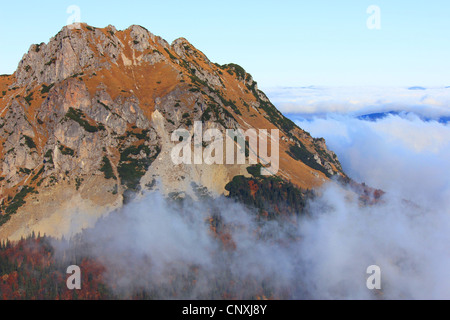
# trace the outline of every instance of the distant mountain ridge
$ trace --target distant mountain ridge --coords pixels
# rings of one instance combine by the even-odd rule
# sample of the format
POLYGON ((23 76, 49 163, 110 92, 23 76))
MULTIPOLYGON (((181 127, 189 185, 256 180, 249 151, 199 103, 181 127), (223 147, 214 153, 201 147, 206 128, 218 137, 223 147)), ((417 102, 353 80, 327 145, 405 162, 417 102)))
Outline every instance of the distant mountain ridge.
POLYGON ((416 116, 423 121, 428 122, 435 121, 440 123, 445 124, 449 123, 450 119, 450 116, 443 116, 431 117, 418 114, 417 113, 408 111, 409 112, 403 111, 386 111, 388 112, 384 112, 372 113, 363 115, 356 117, 361 120, 374 121, 375 121, 387 118, 389 116, 398 116, 403 117, 412 116, 416 116))

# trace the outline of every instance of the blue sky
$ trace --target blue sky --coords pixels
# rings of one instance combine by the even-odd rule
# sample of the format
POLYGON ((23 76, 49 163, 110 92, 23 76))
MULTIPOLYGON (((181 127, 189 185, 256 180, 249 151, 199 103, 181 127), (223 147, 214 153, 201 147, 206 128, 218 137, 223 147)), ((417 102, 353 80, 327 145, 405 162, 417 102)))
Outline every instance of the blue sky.
POLYGON ((305 1, 301 0, 231 0, 227 1, 179 0, 156 1, 150 0, 109 0, 81 1, 42 0, 38 1, 13 1, 3 2, 0 18, 2 48, 0 52, 0 73, 12 73, 23 55, 32 43, 46 42, 65 25, 70 15, 66 11, 70 5, 80 6, 82 21, 97 27, 113 24, 120 30, 134 24, 140 24, 170 42, 182 35, 215 62, 222 63, 234 62, 241 65, 254 76, 262 88, 272 87, 318 85, 339 86, 369 85, 376 86, 450 86, 450 62, 450 2, 446 0, 414 1, 393 0, 328 0, 305 1), (381 11, 381 30, 368 30, 366 23, 370 15, 365 12, 370 5, 378 5, 381 11))

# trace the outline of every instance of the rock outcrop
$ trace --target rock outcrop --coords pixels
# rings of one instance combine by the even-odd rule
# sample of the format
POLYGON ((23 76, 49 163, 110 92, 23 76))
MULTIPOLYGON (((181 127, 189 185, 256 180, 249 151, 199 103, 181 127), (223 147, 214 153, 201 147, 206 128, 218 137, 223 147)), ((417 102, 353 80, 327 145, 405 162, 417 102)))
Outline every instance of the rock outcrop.
POLYGON ((177 39, 170 45, 141 26, 134 26, 119 32, 112 26, 101 29, 83 25, 78 29, 68 25, 46 44, 32 45, 13 75, 0 77, 0 88, 3 93, 0 104, 0 156, 1 160, 0 187, 0 238, 16 239, 32 231, 41 231, 56 236, 78 231, 107 211, 121 206, 131 195, 141 193, 148 189, 160 188, 167 194, 175 192, 194 195, 191 184, 205 186, 214 194, 226 193, 225 186, 234 176, 247 174, 247 165, 187 166, 174 166, 170 159, 170 151, 174 144, 170 139, 171 133, 178 128, 192 129, 194 121, 201 121, 205 128, 281 129, 279 176, 303 188, 316 188, 333 175, 345 176, 335 154, 328 150, 323 139, 314 139, 287 119, 273 106, 254 80, 243 68, 234 64, 222 66, 213 63, 184 38, 177 39), (75 229, 64 226, 64 233, 52 224, 75 219, 81 220, 75 229))

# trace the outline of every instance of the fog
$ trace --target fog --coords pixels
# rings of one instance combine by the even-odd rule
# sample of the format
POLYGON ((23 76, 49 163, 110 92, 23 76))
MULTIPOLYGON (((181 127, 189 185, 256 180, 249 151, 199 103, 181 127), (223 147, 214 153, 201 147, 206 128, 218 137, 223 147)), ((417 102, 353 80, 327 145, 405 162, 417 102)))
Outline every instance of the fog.
MULTIPOLYGON (((105 280, 107 284, 123 297, 130 297, 133 292, 146 291, 150 297, 158 299, 214 299, 231 298, 248 299, 256 297, 274 297, 287 299, 300 296, 299 259, 298 242, 296 226, 280 221, 260 222, 255 211, 224 197, 204 199, 200 201, 186 200, 182 202, 175 202, 167 199, 158 192, 150 192, 140 199, 125 206, 122 210, 114 212, 97 222, 95 228, 85 230, 81 237, 83 242, 75 248, 84 256, 90 256, 101 262, 106 268, 105 280), (211 217, 219 218, 220 227, 214 230, 211 217)), ((67 249, 66 245, 55 243, 56 249, 67 249)))
POLYGON ((257 297, 283 299, 450 299, 450 221, 447 208, 436 206, 424 207, 389 194, 380 203, 370 206, 363 206, 355 194, 332 181, 321 189, 319 196, 308 204, 307 213, 296 221, 261 221, 255 211, 226 198, 209 199, 199 202, 187 200, 184 204, 174 204, 155 191, 99 221, 94 229, 85 230, 83 255, 94 257, 106 267, 105 282, 122 297, 129 298, 132 292, 146 291, 149 297, 157 299, 221 299, 228 298, 249 299, 257 297), (371 291, 366 286, 366 268, 372 264, 381 267, 382 290, 371 291), (219 216, 222 226, 219 236, 212 230, 210 220, 212 214, 219 216))
POLYGON ((404 117, 392 116, 373 122, 355 119, 353 115, 337 114, 325 116, 320 112, 320 117, 293 117, 299 126, 310 132, 314 137, 324 137, 329 148, 337 153, 345 171, 351 178, 386 192, 381 201, 373 205, 363 205, 353 192, 333 181, 325 184, 297 219, 270 221, 260 219, 256 211, 223 197, 177 202, 169 201, 158 192, 152 192, 99 221, 94 229, 86 230, 83 235, 86 253, 103 262, 106 268, 105 279, 114 290, 126 297, 136 290, 146 290, 151 298, 170 299, 276 298, 281 299, 450 299, 450 126, 433 121, 426 122, 415 116, 404 117), (371 291, 366 287, 367 267, 377 264, 381 269, 382 289, 371 291))
POLYGON ((346 173, 355 180, 387 192, 382 202, 374 206, 363 207, 345 198, 342 189, 328 185, 320 198, 312 203, 313 218, 304 223, 301 231, 304 237, 302 254, 310 263, 306 278, 314 298, 371 298, 367 289, 358 276, 362 277, 366 267, 372 264, 380 266, 382 273, 382 292, 374 298, 397 299, 450 299, 450 253, 449 249, 450 213, 450 126, 433 121, 424 121, 413 115, 407 117, 391 116, 375 121, 356 120, 352 115, 331 114, 308 119, 298 117, 296 123, 316 137, 324 137, 329 148, 336 152, 346 173))
POLYGON ((296 123, 314 136, 324 137, 329 148, 336 152, 345 172, 354 179, 376 188, 380 188, 389 193, 430 207, 438 203, 445 209, 450 207, 450 126, 433 121, 425 122, 414 116, 407 119, 396 116, 391 116, 375 122, 359 120, 351 117, 341 116, 331 116, 310 120, 297 120, 296 123))
POLYGON ((305 279, 311 297, 322 299, 450 299, 450 236, 448 232, 450 225, 448 208, 442 208, 438 205, 426 208, 419 207, 395 197, 388 195, 381 204, 365 207, 358 205, 356 201, 348 201, 342 189, 334 186, 327 186, 320 198, 311 204, 314 217, 304 222, 300 229, 303 238, 301 248, 305 279), (381 268, 382 290, 378 292, 372 292, 367 289, 365 281, 368 276, 365 271, 369 265, 377 265, 381 268))

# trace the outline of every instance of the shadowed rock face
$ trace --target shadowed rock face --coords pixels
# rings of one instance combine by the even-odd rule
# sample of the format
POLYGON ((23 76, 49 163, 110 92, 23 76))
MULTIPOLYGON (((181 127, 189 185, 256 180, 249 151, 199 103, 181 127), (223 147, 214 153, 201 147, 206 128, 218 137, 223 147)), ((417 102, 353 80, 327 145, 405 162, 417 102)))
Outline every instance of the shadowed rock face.
POLYGON ((72 26, 65 27, 46 44, 32 45, 13 75, 0 77, 0 91, 5 91, 0 102, 0 201, 1 207, 0 238, 16 239, 31 232, 47 231, 49 235, 60 236, 78 231, 107 211, 122 206, 124 196, 158 188, 164 193, 179 192, 195 196, 191 184, 207 187, 214 194, 226 193, 225 186, 234 176, 247 174, 247 165, 186 165, 174 166, 170 159, 170 151, 174 145, 170 138, 174 129, 183 128, 193 131, 194 121, 203 121, 204 128, 233 129, 280 129, 280 177, 290 181, 302 188, 316 188, 333 175, 345 176, 334 153, 328 150, 324 140, 314 139, 283 116, 258 89, 255 81, 243 68, 233 64, 222 66, 211 63, 206 56, 181 37, 171 45, 138 25, 119 32, 112 25, 102 29, 82 25, 79 29, 72 26), (65 228, 59 231, 53 226, 68 221, 79 228, 65 228))

